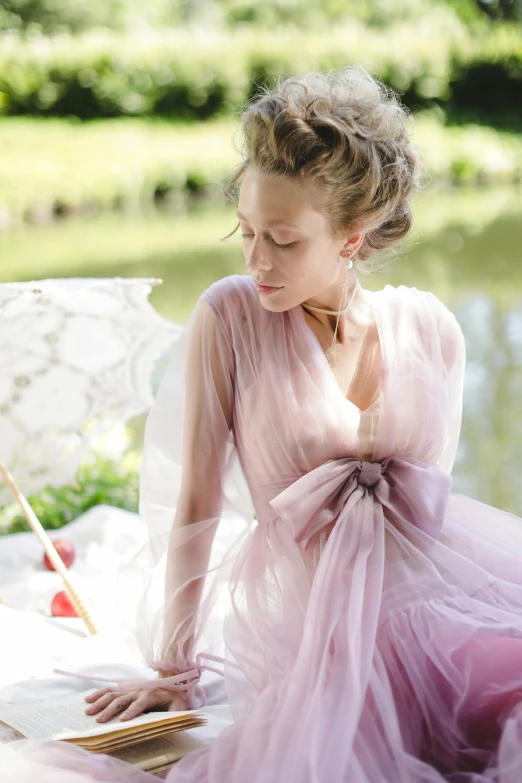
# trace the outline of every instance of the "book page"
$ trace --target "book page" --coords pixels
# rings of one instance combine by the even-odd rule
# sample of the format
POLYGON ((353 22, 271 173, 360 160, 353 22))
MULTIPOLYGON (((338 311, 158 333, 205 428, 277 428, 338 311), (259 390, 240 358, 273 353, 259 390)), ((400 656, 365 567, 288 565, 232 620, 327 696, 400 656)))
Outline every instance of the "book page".
POLYGON ((118 715, 102 723, 97 723, 95 715, 86 715, 85 710, 88 706, 84 697, 98 689, 89 690, 58 699, 16 707, 8 707, 0 708, 0 721, 15 729, 26 737, 53 740, 97 736, 116 731, 124 733, 138 726, 149 725, 177 717, 201 718, 193 711, 173 711, 149 712, 127 721, 120 721, 118 715))
POLYGON ((68 738, 64 741, 78 745, 94 752, 105 752, 115 750, 132 744, 180 730, 198 728, 204 721, 191 719, 179 719, 174 722, 159 723, 142 728, 136 727, 129 732, 114 732, 95 737, 68 738))
POLYGON ((6 744, 24 738, 20 733, 6 724, 0 722, 0 744, 6 744))
POLYGON ((147 771, 170 764, 192 751, 206 745, 201 741, 184 732, 176 732, 156 739, 148 740, 128 748, 114 751, 111 755, 136 766, 143 770, 147 771))

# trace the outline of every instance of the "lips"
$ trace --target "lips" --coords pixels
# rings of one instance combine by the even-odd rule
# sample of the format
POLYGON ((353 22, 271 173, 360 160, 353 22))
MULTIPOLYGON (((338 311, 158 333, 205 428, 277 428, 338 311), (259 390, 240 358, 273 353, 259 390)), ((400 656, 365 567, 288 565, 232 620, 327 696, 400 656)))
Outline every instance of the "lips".
POLYGON ((280 288, 284 286, 275 286, 268 284, 260 283, 256 283, 259 287, 266 288, 272 288, 270 289, 280 288))

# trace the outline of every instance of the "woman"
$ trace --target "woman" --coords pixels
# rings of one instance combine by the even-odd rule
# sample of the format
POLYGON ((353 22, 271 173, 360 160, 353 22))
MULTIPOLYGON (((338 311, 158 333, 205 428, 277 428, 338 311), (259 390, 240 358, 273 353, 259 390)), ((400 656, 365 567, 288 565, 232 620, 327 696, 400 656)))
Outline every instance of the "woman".
MULTIPOLYGON (((451 491, 451 474, 460 432, 465 345, 457 319, 434 294, 402 285, 372 293, 360 286, 359 273, 375 252, 391 248, 407 235, 412 221, 409 202, 420 181, 420 159, 407 131, 408 115, 395 96, 359 66, 333 72, 289 78, 244 108, 244 160, 226 187, 231 199, 239 186, 238 213, 248 274, 225 277, 204 291, 175 349, 147 422, 140 500, 157 557, 168 551, 163 622, 156 637, 149 626, 149 661, 162 680, 96 692, 90 710, 101 722, 117 714, 125 720, 148 709, 196 707, 204 702, 198 675, 216 664, 198 653, 216 651, 222 635, 225 645, 225 682, 235 721, 213 744, 182 759, 168 774, 169 783, 440 783, 519 782, 522 778, 522 528, 519 518, 451 491), (217 622, 224 586, 229 600, 225 623, 217 622)), ((70 750, 68 759, 48 761, 48 769, 73 765, 79 781, 127 779, 122 765, 88 769, 87 754, 70 750)))

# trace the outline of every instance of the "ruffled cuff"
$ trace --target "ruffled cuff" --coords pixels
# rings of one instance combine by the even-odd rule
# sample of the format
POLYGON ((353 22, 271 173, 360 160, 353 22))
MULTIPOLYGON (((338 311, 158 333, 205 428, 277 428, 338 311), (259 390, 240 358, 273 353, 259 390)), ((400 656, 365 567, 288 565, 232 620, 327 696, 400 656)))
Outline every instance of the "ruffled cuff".
POLYGON ((184 666, 170 664, 164 660, 155 660, 151 662, 150 667, 159 673, 160 687, 175 691, 186 693, 186 698, 188 709, 196 709, 195 696, 200 700, 199 707, 203 707, 206 702, 206 697, 203 689, 199 684, 202 667, 195 663, 189 662, 184 666))

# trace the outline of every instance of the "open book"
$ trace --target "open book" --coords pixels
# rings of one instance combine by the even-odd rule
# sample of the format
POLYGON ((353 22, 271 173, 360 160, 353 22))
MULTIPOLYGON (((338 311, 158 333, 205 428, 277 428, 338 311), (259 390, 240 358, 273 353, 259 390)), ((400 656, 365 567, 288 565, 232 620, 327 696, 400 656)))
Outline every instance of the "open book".
POLYGON ((4 726, 3 736, 5 742, 23 738, 36 738, 48 740, 59 740, 78 745, 94 753, 109 753, 145 770, 156 774, 187 753, 204 745, 199 741, 182 730, 203 726, 206 721, 203 715, 195 711, 148 712, 128 721, 120 721, 118 716, 99 724, 95 715, 85 715, 87 704, 84 698, 96 688, 66 697, 15 707, 0 707, 0 721, 4 726))

